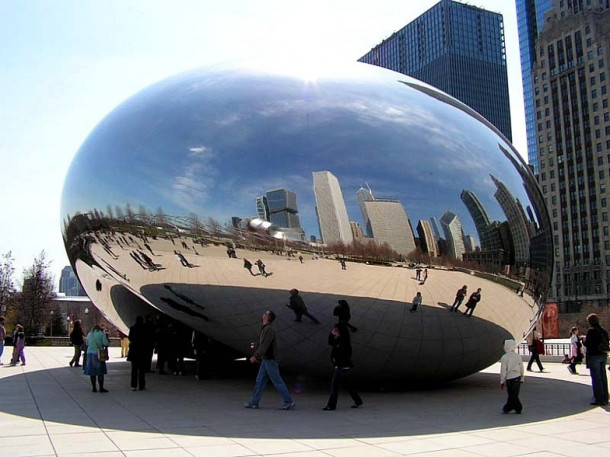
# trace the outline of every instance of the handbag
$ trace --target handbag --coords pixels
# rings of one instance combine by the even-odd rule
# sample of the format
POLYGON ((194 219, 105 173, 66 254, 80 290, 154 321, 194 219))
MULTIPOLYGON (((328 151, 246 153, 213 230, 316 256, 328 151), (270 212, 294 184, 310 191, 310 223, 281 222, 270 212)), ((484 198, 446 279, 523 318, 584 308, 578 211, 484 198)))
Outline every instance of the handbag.
POLYGON ((536 340, 535 342, 536 348, 536 352, 540 355, 545 355, 545 349, 544 342, 541 340, 536 340))
POLYGON ((109 358, 108 348, 107 347, 103 347, 103 348, 98 349, 98 359, 100 362, 104 362, 108 360, 109 358))

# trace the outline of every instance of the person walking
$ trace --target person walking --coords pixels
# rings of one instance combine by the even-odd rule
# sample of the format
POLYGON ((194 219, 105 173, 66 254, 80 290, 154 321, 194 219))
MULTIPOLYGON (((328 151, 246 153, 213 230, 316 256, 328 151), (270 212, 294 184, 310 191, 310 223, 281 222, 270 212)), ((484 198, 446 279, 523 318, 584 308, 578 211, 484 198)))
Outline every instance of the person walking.
POLYGON ((467 302, 465 305, 467 309, 467 310, 463 312, 464 315, 468 315, 468 317, 471 317, 477 305, 477 304, 481 299, 481 288, 478 288, 476 292, 472 293, 467 302))
POLYGON ((579 334, 579 331, 577 327, 572 327, 570 335, 571 351, 571 355, 569 364, 567 368, 571 374, 577 375, 576 365, 581 363, 583 358, 582 347, 582 338, 579 334))
POLYGON ((86 341, 87 346, 86 361, 84 368, 84 374, 90 377, 92 392, 98 392, 96 381, 99 385, 99 393, 105 393, 109 391, 104 388, 104 377, 107 373, 106 362, 98 358, 98 351, 109 346, 109 341, 105 331, 100 324, 96 324, 91 331, 87 334, 86 341))
POLYGON ((14 345, 12 358, 11 361, 11 366, 15 366, 21 359, 21 364, 22 366, 26 365, 26 361, 24 353, 25 342, 26 338, 24 328, 21 324, 17 324, 15 330, 13 334, 13 345, 14 345))
POLYGON ((5 321, 5 320, 4 316, 0 316, 0 365, 3 365, 2 361, 1 363, 1 358, 3 354, 6 335, 6 330, 4 325, 5 321))
POLYGON ((285 410, 293 410, 296 404, 293 400, 285 383, 281 377, 279 371, 279 365, 278 348, 276 332, 272 325, 276 317, 274 311, 268 310, 262 316, 262 325, 255 351, 249 359, 251 363, 260 363, 253 394, 251 400, 243 405, 245 408, 254 409, 258 409, 260 400, 263 392, 269 380, 271 381, 283 400, 283 404, 280 409, 285 410))
POLYGON ((600 324, 597 314, 592 313, 587 316, 587 321, 590 326, 584 340, 584 345, 587 350, 587 363, 590 373, 594 400, 590 405, 600 406, 604 406, 608 404, 609 398, 608 384, 606 371, 607 357, 609 349, 609 338, 608 333, 600 324))
POLYGON ((417 309, 420 304, 421 306, 422 301, 422 297, 421 292, 417 292, 415 297, 413 298, 412 302, 412 306, 410 310, 410 312, 415 312, 417 309))
POLYGON ((336 409, 338 399, 339 387, 343 386, 350 395, 354 402, 351 408, 357 408, 361 406, 363 402, 360 396, 350 383, 348 378, 349 370, 353 367, 352 358, 352 348, 349 333, 346 326, 341 323, 335 325, 328 337, 328 344, 332 346, 331 355, 331 361, 333 365, 333 371, 331 383, 331 392, 326 405, 323 410, 328 411, 336 409))
POLYGON ((520 386, 524 379, 523 361, 520 355, 516 353, 516 343, 512 338, 504 341, 504 349, 505 353, 501 358, 500 386, 502 390, 506 385, 507 397, 507 401, 501 411, 506 414, 513 410, 518 414, 521 414, 523 408, 519 398, 520 386))
POLYGON ((132 391, 141 390, 145 390, 145 374, 148 370, 148 355, 147 346, 148 342, 147 337, 147 329, 142 316, 138 316, 134 325, 130 328, 128 337, 130 344, 129 343, 128 359, 131 363, 131 374, 130 385, 132 391))
POLYGON ((338 323, 344 324, 350 331, 355 332, 359 329, 349 323, 351 317, 351 312, 350 307, 347 301, 343 299, 337 301, 338 305, 333 309, 333 316, 336 316, 338 319, 338 323))
POLYGON ((527 365, 527 371, 532 371, 531 367, 535 361, 541 373, 544 370, 539 357, 540 353, 540 346, 542 342, 541 334, 537 330, 535 326, 533 330, 527 338, 528 349, 531 355, 527 365))
POLYGON ((78 319, 74 321, 74 326, 72 331, 69 336, 71 342, 73 346, 74 354, 70 362, 69 363, 70 367, 77 367, 81 366, 79 362, 85 338, 82 326, 82 320, 78 319))
POLYGON ((454 302, 451 308, 450 307, 450 312, 457 312, 459 307, 462 303, 467 293, 467 285, 465 285, 457 291, 454 302))
POLYGON ((314 316, 309 313, 305 304, 297 289, 292 289, 289 291, 290 295, 289 304, 286 306, 293 310, 295 314, 295 322, 302 322, 302 317, 303 315, 307 317, 315 323, 317 324, 321 323, 314 316))

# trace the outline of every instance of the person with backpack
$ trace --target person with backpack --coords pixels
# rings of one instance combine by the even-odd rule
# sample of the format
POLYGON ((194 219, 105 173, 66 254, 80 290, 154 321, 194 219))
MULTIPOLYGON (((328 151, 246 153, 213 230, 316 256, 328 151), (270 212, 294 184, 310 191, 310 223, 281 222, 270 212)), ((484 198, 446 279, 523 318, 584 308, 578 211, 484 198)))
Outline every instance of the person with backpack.
POLYGON ((587 315, 587 320, 590 326, 588 330, 583 344, 587 350, 587 363, 590 373, 594 400, 590 405, 599 406, 604 406, 608 404, 609 397, 607 376, 606 371, 607 358, 609 347, 609 340, 608 333, 600 324, 598 316, 594 313, 587 315))

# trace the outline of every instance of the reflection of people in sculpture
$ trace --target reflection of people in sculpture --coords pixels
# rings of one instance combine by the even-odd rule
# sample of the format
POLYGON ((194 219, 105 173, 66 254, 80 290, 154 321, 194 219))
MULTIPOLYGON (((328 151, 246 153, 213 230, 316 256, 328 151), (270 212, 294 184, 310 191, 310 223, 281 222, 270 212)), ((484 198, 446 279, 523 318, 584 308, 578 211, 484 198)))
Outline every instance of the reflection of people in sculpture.
POLYGON ((260 273, 263 277, 267 277, 268 275, 265 269, 266 267, 264 263, 263 263, 261 259, 259 259, 255 262, 257 266, 260 273))
POLYGON ((454 303, 450 309, 450 312, 455 311, 453 312, 457 312, 459 307, 461 304, 467 293, 467 285, 465 285, 457 291, 454 303))
POLYGON ((183 254, 180 251, 174 250, 174 253, 180 262, 182 266, 189 267, 189 268, 192 267, 192 264, 190 264, 183 254))
POLYGON ((342 270, 346 270, 346 264, 345 259, 341 259, 339 260, 342 270))
POLYGON ((422 301, 422 297, 421 292, 417 292, 415 297, 413 298, 412 305, 410 312, 415 312, 417 309, 420 304, 421 306, 422 301))
POLYGON ((244 258, 244 268, 245 268, 249 271, 252 276, 256 276, 255 275, 252 271, 252 263, 248 261, 248 260, 244 258))
POLYGON ((478 288, 477 291, 472 294, 471 295, 469 299, 465 305, 467 309, 463 314, 469 316, 467 317, 471 317, 475 308, 476 308, 477 304, 481 299, 481 288, 478 288))
POLYGON ((353 332, 357 332, 357 328, 350 324, 349 321, 351 318, 351 311, 348 302, 342 299, 338 301, 338 305, 334 308, 333 312, 333 316, 337 316, 338 320, 338 323, 343 324, 353 332))
POLYGON ((313 316, 309 313, 304 302, 297 289, 292 289, 289 291, 290 295, 290 303, 286 306, 293 310, 296 317, 295 322, 302 322, 302 316, 305 315, 310 319, 317 324, 321 323, 313 316))
POLYGON ((345 388, 352 398, 354 402, 351 408, 357 408, 363 404, 362 399, 349 382, 349 370, 354 366, 351 359, 352 349, 349 334, 345 326, 341 324, 337 324, 332 330, 328 338, 328 342, 332 347, 331 356, 331 360, 333 364, 333 374, 331 384, 331 393, 326 405, 323 410, 328 411, 336 409, 338 397, 339 389, 341 385, 345 388))

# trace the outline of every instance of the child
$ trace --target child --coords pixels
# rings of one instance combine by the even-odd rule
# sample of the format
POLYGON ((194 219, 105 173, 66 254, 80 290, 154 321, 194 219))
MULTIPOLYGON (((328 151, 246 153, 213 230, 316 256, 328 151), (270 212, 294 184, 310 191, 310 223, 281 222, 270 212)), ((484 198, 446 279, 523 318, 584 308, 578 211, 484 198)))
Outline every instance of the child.
POLYGON ((520 355, 515 352, 516 344, 514 340, 510 339, 504 341, 504 347, 505 353, 500 360, 501 366, 500 381, 501 390, 506 385, 508 397, 506 403, 503 407, 502 412, 506 414, 513 410, 520 415, 522 411, 522 405, 519 399, 520 384, 524 379, 524 372, 523 363, 520 355))
POLYGON ((11 362, 11 365, 15 366, 20 359, 21 361, 21 365, 25 365, 26 363, 24 354, 25 338, 24 328, 21 324, 17 324, 14 334, 14 345, 13 354, 11 362))

